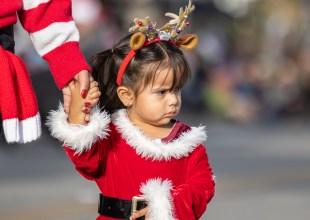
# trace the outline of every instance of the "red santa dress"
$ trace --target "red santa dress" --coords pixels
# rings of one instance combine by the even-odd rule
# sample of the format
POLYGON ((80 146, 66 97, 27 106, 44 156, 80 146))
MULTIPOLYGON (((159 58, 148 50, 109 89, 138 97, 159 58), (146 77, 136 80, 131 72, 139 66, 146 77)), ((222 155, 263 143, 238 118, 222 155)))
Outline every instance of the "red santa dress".
MULTIPOLYGON (((53 136, 64 142, 66 152, 74 164, 77 171, 86 178, 96 182, 102 194, 106 196, 120 199, 131 200, 132 196, 143 195, 149 205, 149 219, 154 220, 180 219, 185 220, 199 219, 205 211, 208 203, 214 195, 214 183, 212 170, 206 153, 206 149, 202 144, 206 139, 205 127, 190 127, 179 121, 175 122, 170 134, 165 139, 152 139, 144 135, 127 117, 126 110, 119 110, 110 116, 106 113, 94 109, 91 115, 91 121, 86 125, 81 126, 71 125, 67 122, 67 116, 61 107, 56 111, 52 112, 47 123, 53 136)), ((100 215, 96 220, 109 220, 115 219, 100 215)))

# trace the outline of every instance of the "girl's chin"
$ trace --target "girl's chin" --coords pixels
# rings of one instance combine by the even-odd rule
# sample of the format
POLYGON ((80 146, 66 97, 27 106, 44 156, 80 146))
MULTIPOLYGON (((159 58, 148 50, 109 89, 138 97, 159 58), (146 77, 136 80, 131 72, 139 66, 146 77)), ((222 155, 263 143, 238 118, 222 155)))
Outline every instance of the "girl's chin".
POLYGON ((161 127, 171 127, 171 120, 174 118, 166 118, 162 120, 161 120, 159 124, 158 122, 156 126, 161 127))

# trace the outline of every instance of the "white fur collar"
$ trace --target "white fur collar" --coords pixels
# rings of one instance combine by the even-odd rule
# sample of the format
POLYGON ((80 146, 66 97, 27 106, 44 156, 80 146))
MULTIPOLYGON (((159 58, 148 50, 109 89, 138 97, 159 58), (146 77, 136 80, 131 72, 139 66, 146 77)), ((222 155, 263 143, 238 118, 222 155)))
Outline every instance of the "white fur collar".
POLYGON ((161 160, 165 160, 169 161, 172 158, 180 159, 180 158, 188 156, 198 145, 205 141, 207 137, 204 126, 193 127, 187 132, 182 133, 178 138, 170 142, 166 143, 163 142, 158 139, 152 139, 146 136, 135 126, 131 123, 127 116, 126 109, 121 109, 123 110, 119 110, 112 115, 112 121, 129 145, 135 149, 137 154, 144 158, 148 158, 159 161, 161 160))

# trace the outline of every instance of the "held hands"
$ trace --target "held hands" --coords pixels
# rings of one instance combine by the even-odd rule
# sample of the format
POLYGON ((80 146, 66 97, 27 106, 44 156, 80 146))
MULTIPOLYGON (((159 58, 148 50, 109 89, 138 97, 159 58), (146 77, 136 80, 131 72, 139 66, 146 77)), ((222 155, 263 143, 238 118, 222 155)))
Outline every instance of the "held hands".
POLYGON ((68 122, 72 124, 78 124, 82 125, 87 123, 90 119, 90 118, 89 114, 91 110, 97 103, 101 94, 98 87, 98 83, 95 81, 90 82, 90 87, 88 92, 85 98, 81 97, 80 93, 80 89, 81 87, 79 83, 75 81, 71 81, 68 86, 70 90, 71 96, 71 101, 70 99, 69 107, 68 122))
MULTIPOLYGON (((93 81, 93 80, 88 71, 86 70, 82 70, 82 71, 75 75, 73 79, 70 81, 79 82, 80 86, 80 94, 84 99, 86 96, 90 86, 90 82, 93 81)), ((69 114, 69 108, 71 100, 71 93, 69 87, 69 82, 67 85, 63 87, 62 92, 63 92, 64 106, 65 113, 69 114)))

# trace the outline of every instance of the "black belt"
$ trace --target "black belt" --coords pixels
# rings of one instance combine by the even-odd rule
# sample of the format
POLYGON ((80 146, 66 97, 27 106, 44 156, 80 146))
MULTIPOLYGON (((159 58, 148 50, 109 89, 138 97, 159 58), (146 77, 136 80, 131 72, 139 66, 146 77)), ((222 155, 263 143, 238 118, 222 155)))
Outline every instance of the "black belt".
MULTIPOLYGON (((130 200, 124 200, 105 196, 104 197, 101 193, 100 195, 98 207, 98 213, 104 216, 119 219, 129 219, 131 212, 132 201, 130 200)), ((143 208, 147 207, 147 203, 143 201, 139 201, 137 204, 137 210, 143 209, 143 208)), ((144 217, 139 217, 141 218, 137 218, 137 220, 143 220, 146 218, 144 217)))
POLYGON ((0 44, 4 49, 9 51, 13 53, 14 53, 15 42, 14 39, 13 25, 9 25, 11 26, 5 26, 7 27, 0 28, 0 44))

